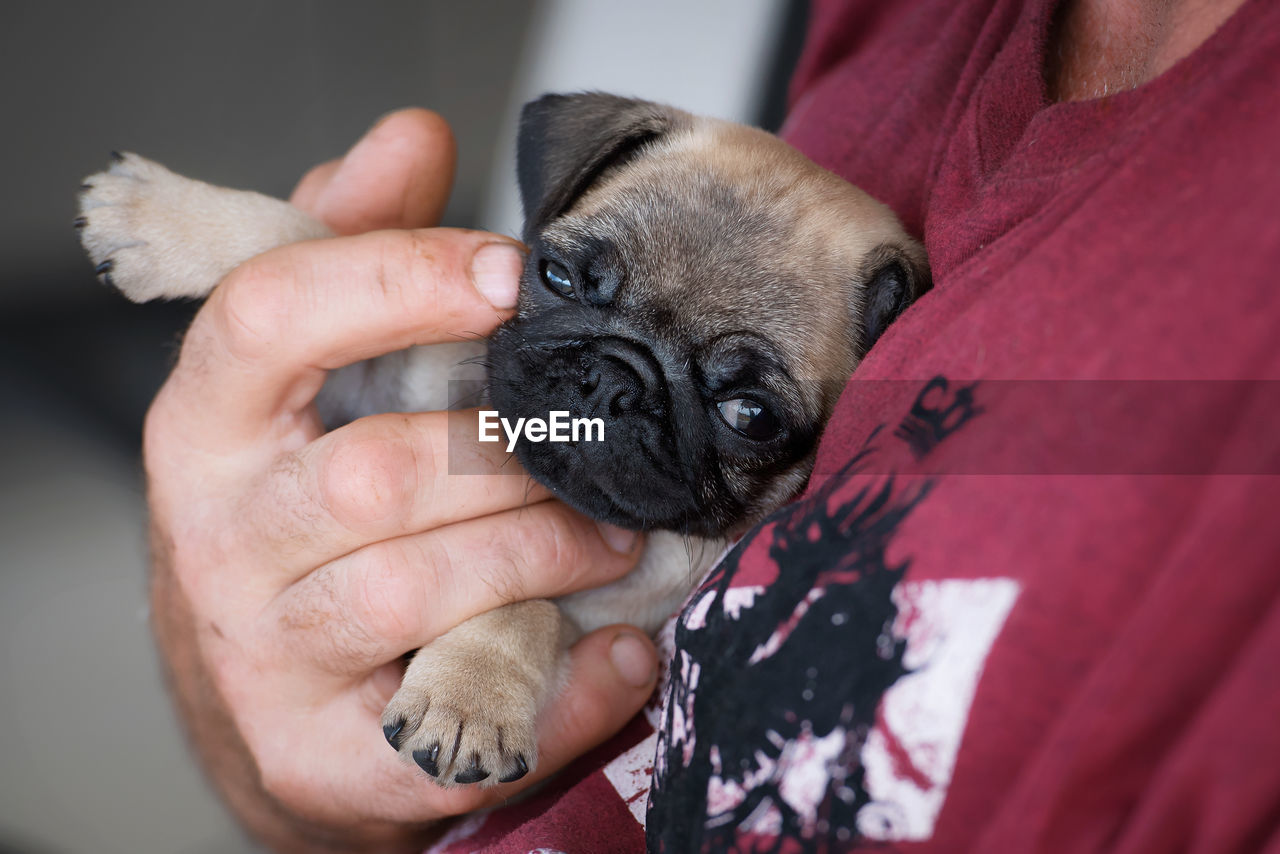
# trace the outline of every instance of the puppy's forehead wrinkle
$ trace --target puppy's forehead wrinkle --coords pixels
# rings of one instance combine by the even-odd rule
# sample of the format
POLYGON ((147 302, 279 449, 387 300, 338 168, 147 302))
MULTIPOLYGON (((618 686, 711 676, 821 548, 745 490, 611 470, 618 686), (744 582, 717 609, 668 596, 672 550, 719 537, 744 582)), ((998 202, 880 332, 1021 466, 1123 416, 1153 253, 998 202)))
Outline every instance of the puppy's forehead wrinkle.
POLYGON ((568 252, 582 252, 604 246, 609 257, 603 260, 617 270, 621 280, 615 299, 620 305, 668 317, 689 319, 700 329, 717 335, 754 317, 754 326, 771 335, 786 331, 780 315, 811 301, 788 286, 788 277, 800 271, 790 270, 786 260, 790 229, 757 214, 741 213, 730 207, 714 207, 684 200, 657 188, 647 188, 623 198, 589 218, 564 221, 548 232, 548 241, 568 252))

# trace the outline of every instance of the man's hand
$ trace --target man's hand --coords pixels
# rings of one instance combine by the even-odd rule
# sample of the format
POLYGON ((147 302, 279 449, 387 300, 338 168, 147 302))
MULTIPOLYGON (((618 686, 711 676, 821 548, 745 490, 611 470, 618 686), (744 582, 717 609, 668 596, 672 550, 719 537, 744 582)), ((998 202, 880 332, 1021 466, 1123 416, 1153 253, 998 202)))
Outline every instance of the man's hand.
POLYGON ((433 821, 509 797, 616 731, 650 696, 656 671, 653 646, 634 629, 608 628, 582 639, 573 650, 573 681, 541 719, 539 771, 520 782, 487 790, 441 789, 397 756, 383 739, 378 716, 400 682, 401 657, 471 616, 511 601, 552 596, 608 582, 629 570, 640 550, 635 536, 585 520, 521 478, 498 473, 506 453, 478 444, 476 453, 492 475, 448 477, 446 414, 391 414, 366 418, 325 434, 311 404, 329 369, 411 345, 454 340, 460 334, 489 332, 511 312, 522 258, 519 246, 497 235, 453 230, 367 231, 374 228, 421 229, 434 223, 447 199, 455 151, 447 125, 427 111, 402 111, 382 120, 344 159, 316 168, 300 184, 293 201, 348 237, 283 247, 251 260, 220 283, 188 331, 178 363, 147 417, 144 446, 152 520, 154 625, 177 701, 205 765, 232 808, 259 837, 278 850, 414 850, 433 821))

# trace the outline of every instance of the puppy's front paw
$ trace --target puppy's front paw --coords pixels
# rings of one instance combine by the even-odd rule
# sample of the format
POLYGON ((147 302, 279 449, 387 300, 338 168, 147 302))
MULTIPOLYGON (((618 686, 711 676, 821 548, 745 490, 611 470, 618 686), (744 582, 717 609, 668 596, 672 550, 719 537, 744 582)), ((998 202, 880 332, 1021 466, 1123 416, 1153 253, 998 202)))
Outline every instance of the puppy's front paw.
POLYGON ((81 187, 78 216, 74 224, 99 276, 134 301, 206 296, 230 270, 257 254, 285 243, 332 235, 325 226, 285 202, 255 193, 218 187, 178 175, 160 165, 132 153, 113 153, 110 168, 86 178, 81 187))
POLYGON ((80 214, 75 221, 83 245, 95 265, 95 271, 107 284, 115 286, 131 299, 138 302, 173 295, 164 278, 166 263, 173 263, 181 257, 183 236, 178 224, 184 212, 172 208, 172 200, 183 195, 173 186, 187 180, 138 155, 113 152, 111 167, 84 180, 79 199, 80 214))
POLYGON ((443 786, 479 783, 486 786, 518 780, 537 766, 536 721, 538 702, 535 689, 515 667, 504 668, 485 655, 457 649, 434 649, 435 644, 417 651, 401 687, 385 709, 382 718, 384 736, 403 758, 412 761, 443 786))

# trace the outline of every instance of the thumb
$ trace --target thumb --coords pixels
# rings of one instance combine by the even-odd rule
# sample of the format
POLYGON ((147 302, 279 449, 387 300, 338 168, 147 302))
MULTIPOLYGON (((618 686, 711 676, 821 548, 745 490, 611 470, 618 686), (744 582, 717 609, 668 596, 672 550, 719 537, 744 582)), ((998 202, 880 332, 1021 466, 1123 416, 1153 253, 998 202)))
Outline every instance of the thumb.
POLYGON ((571 650, 571 670, 568 685, 540 717, 538 778, 554 771, 619 731, 645 704, 653 694, 658 674, 658 658, 652 642, 640 630, 630 626, 610 626, 583 637, 571 650))

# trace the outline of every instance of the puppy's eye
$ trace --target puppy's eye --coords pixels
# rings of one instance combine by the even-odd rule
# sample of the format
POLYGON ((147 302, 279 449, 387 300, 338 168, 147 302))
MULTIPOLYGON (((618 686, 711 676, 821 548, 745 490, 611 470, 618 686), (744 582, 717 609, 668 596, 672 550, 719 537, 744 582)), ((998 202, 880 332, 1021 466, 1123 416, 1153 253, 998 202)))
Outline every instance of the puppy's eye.
POLYGON ((543 260, 541 267, 541 275, 544 282, 550 289, 563 296, 572 298, 574 294, 573 284, 568 271, 564 266, 557 262, 549 260, 543 260))
POLYGON ((747 398, 739 398, 721 402, 717 405, 722 418, 729 427, 753 440, 762 441, 775 437, 782 429, 777 417, 757 401, 747 398))

